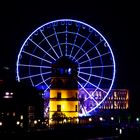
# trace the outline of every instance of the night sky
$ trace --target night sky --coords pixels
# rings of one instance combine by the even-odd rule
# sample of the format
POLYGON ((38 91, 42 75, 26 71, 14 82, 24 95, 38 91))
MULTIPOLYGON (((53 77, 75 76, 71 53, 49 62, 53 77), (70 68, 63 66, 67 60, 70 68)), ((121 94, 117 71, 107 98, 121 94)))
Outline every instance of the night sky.
POLYGON ((89 24, 95 28, 102 33, 109 43, 112 49, 115 56, 116 64, 116 79, 114 84, 114 88, 125 88, 130 90, 130 99, 131 107, 135 110, 140 110, 140 67, 140 63, 139 44, 138 25, 138 21, 140 17, 137 5, 137 3, 131 2, 126 1, 126 3, 121 1, 106 1, 106 2, 98 0, 91 2, 93 0, 74 0, 69 1, 65 0, 61 0, 57 1, 52 0, 51 2, 43 0, 29 2, 24 0, 23 2, 19 0, 18 2, 10 2, 6 1, 0 4, 0 68, 9 67, 11 71, 13 77, 15 77, 15 69, 17 56, 21 46, 24 41, 28 36, 31 32, 41 25, 52 20, 63 18, 70 18, 80 20, 89 24))

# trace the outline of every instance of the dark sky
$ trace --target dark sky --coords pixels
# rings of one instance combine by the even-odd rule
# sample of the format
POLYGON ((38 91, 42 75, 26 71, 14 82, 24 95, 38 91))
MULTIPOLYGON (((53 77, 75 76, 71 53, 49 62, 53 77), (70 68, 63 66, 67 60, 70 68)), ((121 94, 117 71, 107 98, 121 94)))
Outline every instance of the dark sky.
POLYGON ((130 2, 127 1, 122 3, 122 1, 106 1, 97 0, 93 2, 90 0, 70 0, 72 1, 62 0, 57 1, 52 0, 50 3, 48 0, 31 1, 27 0, 22 1, 5 1, 0 4, 0 67, 6 66, 10 67, 13 74, 11 75, 15 75, 15 68, 17 56, 21 46, 24 41, 32 31, 41 25, 52 20, 63 18, 71 18, 75 19, 80 20, 89 24, 95 28, 103 34, 111 46, 115 56, 116 64, 116 78, 114 88, 126 88, 130 90, 130 95, 132 102, 132 106, 138 105, 140 98, 140 68, 139 40, 138 23, 140 16, 140 11, 138 11, 138 3, 130 2))

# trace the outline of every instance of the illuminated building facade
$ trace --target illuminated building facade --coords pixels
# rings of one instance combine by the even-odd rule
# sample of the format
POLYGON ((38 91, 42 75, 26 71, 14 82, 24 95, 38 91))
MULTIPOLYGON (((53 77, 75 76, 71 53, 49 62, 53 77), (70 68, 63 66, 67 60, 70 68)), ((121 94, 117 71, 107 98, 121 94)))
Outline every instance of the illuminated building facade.
MULTIPOLYGON (((106 122, 110 123, 115 122, 119 123, 121 119, 121 121, 127 121, 128 119, 128 115, 129 117, 131 113, 129 109, 129 90, 127 89, 112 89, 109 94, 108 96, 101 105, 92 112, 92 114, 86 114, 86 116, 84 116, 80 117, 80 123, 86 124, 90 122, 92 122, 93 119, 94 121, 94 123, 106 122)), ((89 91, 97 102, 101 100, 102 100, 103 92, 101 91, 97 91, 97 89, 94 93, 94 89, 90 88, 89 88, 85 90, 89 91)), ((86 94, 83 93, 86 92, 82 90, 80 91, 79 92, 79 96, 86 95, 84 96, 83 96, 85 101, 87 99, 86 94)), ((86 108, 87 109, 91 107, 89 106, 93 106, 91 101, 84 104, 86 108)), ((105 89, 104 90, 105 92, 105 89)))
POLYGON ((128 109, 129 107, 129 91, 126 89, 112 89, 111 92, 107 98, 104 102, 99 108, 100 109, 113 109, 118 110, 116 109, 123 110, 128 109))
POLYGON ((56 112, 58 113, 62 113, 65 117, 69 117, 73 118, 74 117, 78 117, 78 95, 77 78, 77 65, 71 62, 67 57, 63 56, 57 62, 52 65, 52 75, 50 93, 49 110, 49 118, 51 119, 56 112))
MULTIPOLYGON (((113 109, 117 110, 128 109, 129 105, 128 106, 129 102, 129 91, 126 89, 112 89, 110 92, 110 93, 106 99, 104 101, 98 108, 98 110, 112 110, 110 109, 115 110, 113 109)), ((97 91, 99 90, 94 91, 94 89, 90 88, 85 89, 88 91, 97 102, 100 102, 102 100, 104 96, 104 92, 102 91, 97 91)), ((89 108, 94 106, 94 102, 92 102, 92 100, 89 102, 88 102, 85 104, 84 105, 86 109, 87 111, 88 109, 89 108)), ((86 100, 88 97, 87 98, 84 90, 80 90, 79 93, 79 97, 80 99, 82 95, 83 96, 83 100, 86 100)), ((105 92, 105 89, 104 90, 105 92)))
MULTIPOLYGON (((57 111, 57 104, 60 105, 61 105, 61 111, 65 111, 64 109, 64 105, 67 106, 69 106, 69 108, 73 108, 72 110, 74 110, 74 106, 75 105, 78 105, 78 117, 83 117, 79 115, 81 111, 81 109, 90 110, 90 108, 94 108, 95 106, 93 100, 87 100, 88 98, 87 94, 85 92, 88 91, 97 102, 100 102, 104 97, 104 93, 101 91, 96 90, 89 87, 90 88, 86 88, 86 91, 84 90, 79 90, 75 89, 71 90, 57 89, 59 88, 54 89, 52 88, 50 92, 51 92, 51 94, 47 93, 47 95, 49 94, 50 96, 45 97, 44 100, 44 107, 45 113, 51 114, 52 117, 53 112, 57 111), (67 100, 72 100, 71 96, 75 97, 73 101, 69 102, 69 104, 65 104, 67 103, 67 100), (47 109, 50 104, 50 111, 46 110, 46 107, 47 109), (75 93, 78 93, 78 101, 77 98, 77 94, 75 93), (82 100, 84 101, 82 105, 82 100), (50 100, 48 99, 49 97, 50 99, 50 100), (71 103, 74 103, 74 105, 73 104, 71 103), (84 107, 81 106, 83 105, 84 107), (60 104, 61 103, 63 104, 60 104)), ((91 116, 96 114, 97 113, 104 112, 108 111, 114 113, 118 111, 124 110, 124 111, 129 109, 129 90, 127 89, 112 89, 107 97, 102 104, 101 104, 94 110, 89 114, 84 113, 86 114, 83 116, 91 116)), ((67 114, 66 111, 65 113, 67 114)), ((105 92, 105 89, 104 90, 105 92)))

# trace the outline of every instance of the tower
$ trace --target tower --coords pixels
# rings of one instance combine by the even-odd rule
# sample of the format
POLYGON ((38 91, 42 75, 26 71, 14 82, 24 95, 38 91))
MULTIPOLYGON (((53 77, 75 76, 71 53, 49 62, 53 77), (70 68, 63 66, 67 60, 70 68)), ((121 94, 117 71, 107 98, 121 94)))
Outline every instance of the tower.
POLYGON ((51 119, 54 113, 60 113, 69 118, 78 117, 78 94, 77 75, 77 64, 73 63, 70 59, 65 56, 64 56, 60 58, 53 64, 52 65, 52 75, 50 93, 50 101, 49 118, 51 119))

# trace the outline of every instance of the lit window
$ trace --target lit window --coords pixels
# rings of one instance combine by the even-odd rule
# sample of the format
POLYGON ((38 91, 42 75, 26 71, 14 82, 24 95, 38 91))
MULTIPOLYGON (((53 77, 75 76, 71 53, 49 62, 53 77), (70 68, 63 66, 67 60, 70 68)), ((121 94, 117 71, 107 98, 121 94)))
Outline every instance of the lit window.
POLYGON ((8 96, 9 94, 9 92, 6 92, 5 95, 8 96))
POLYGON ((2 126, 2 122, 0 122, 0 126, 2 126))
POLYGON ((22 116, 21 114, 20 119, 23 120, 23 115, 22 116))
POLYGON ((5 96, 2 98, 12 98, 13 93, 5 92, 5 96))
POLYGON ((34 120, 34 124, 37 124, 37 120, 34 120))
POLYGON ((71 74, 71 68, 68 68, 68 74, 71 74))
POLYGON ((114 99, 116 99, 117 95, 115 91, 114 94, 114 99))

